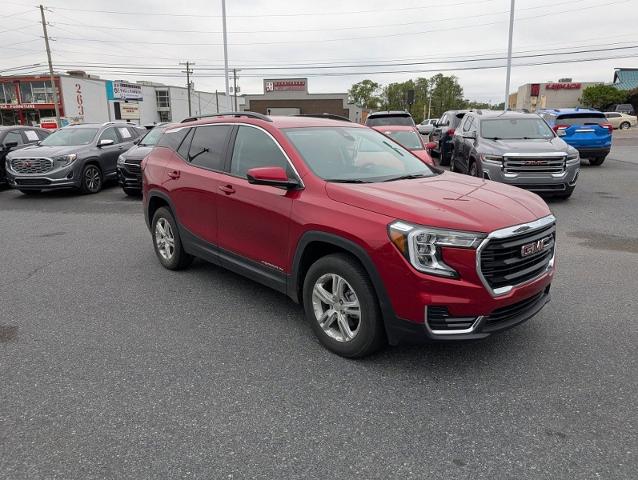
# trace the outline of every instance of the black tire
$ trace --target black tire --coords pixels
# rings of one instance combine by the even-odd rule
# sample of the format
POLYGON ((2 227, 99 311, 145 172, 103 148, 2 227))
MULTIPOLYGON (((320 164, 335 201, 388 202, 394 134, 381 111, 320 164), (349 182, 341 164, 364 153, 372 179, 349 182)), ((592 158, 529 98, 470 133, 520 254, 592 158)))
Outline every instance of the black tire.
POLYGON ((452 156, 452 152, 448 152, 445 148, 441 147, 440 150, 440 157, 439 162, 441 166, 446 166, 450 165, 451 160, 452 156))
POLYGON ((137 189, 123 188, 124 193, 128 196, 133 197, 139 197, 142 195, 142 191, 137 189))
POLYGON ((478 165, 476 161, 471 159, 468 171, 468 174, 471 176, 478 177, 478 165))
POLYGON ((101 169, 96 164, 86 164, 82 170, 82 173, 80 181, 80 189, 83 194, 93 194, 98 193, 102 189, 104 180, 103 179, 103 175, 101 169))
POLYGON ((170 210, 165 207, 161 207, 155 213, 151 225, 151 231, 155 253, 162 266, 170 270, 180 270, 188 267, 192 262, 194 257, 186 253, 181 242, 176 222, 170 210), (173 252, 169 255, 164 255, 160 248, 158 240, 158 229, 157 224, 164 221, 164 228, 167 223, 170 227, 170 231, 173 239, 173 252))
POLYGON ((623 130, 628 129, 631 127, 631 126, 629 122, 623 122, 619 125, 619 129, 623 130))
POLYGON ((41 190, 36 189, 28 190, 24 189, 19 189, 20 192, 25 195, 36 195, 42 192, 41 191, 41 190))
MULTIPOLYGON (((310 268, 305 276, 303 288, 303 303, 307 318, 315 334, 321 343, 329 350, 341 356, 349 358, 360 358, 371 354, 383 346, 386 341, 384 326, 378 300, 368 274, 358 261, 346 254, 330 254, 317 260, 310 268), (341 341, 328 334, 319 323, 313 302, 313 294, 315 285, 321 278, 335 274, 345 280, 349 295, 354 293, 354 297, 359 305, 359 318, 355 333, 350 340, 341 341)), ((336 320, 331 323, 340 331, 340 321, 336 320)), ((318 309, 329 308, 328 304, 320 303, 318 309)), ((352 318, 344 321, 351 323, 352 318)), ((341 308, 346 308, 342 303, 341 308)))
POLYGON ((601 166, 606 158, 606 154, 602 156, 589 158, 589 161, 590 165, 595 166, 601 166))

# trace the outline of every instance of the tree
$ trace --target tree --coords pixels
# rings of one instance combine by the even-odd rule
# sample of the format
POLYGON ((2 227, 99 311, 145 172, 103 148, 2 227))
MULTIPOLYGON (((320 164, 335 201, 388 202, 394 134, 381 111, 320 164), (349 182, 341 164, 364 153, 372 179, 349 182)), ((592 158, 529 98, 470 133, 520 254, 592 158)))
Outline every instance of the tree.
POLYGON ((627 92, 621 91, 610 85, 599 84, 586 87, 583 91, 580 101, 586 106, 600 110, 604 110, 611 105, 625 102, 627 98, 627 92))
POLYGON ((445 111, 455 109, 463 108, 465 104, 463 97, 463 90, 455 76, 446 76, 442 74, 438 74, 430 79, 430 84, 432 99, 432 117, 441 116, 445 111))
POLYGON ((378 96, 380 88, 380 84, 368 79, 362 81, 353 85, 348 92, 349 97, 351 102, 363 108, 370 109, 374 109, 378 107, 380 100, 378 96))

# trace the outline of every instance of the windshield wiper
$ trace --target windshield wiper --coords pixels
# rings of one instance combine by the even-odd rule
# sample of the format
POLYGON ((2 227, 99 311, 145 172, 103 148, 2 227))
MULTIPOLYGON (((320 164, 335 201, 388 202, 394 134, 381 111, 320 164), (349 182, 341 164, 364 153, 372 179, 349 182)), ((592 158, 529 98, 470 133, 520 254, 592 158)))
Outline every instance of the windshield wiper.
POLYGON ((335 183, 371 183, 371 182, 359 179, 325 179, 325 181, 335 183))
POLYGON ((499 137, 483 137, 483 138, 491 140, 501 140, 501 138, 499 137))
POLYGON ((394 181, 398 180, 411 179, 423 178, 427 176, 426 174, 407 174, 409 175, 404 175, 396 177, 393 177, 386 180, 383 181, 385 182, 394 181))

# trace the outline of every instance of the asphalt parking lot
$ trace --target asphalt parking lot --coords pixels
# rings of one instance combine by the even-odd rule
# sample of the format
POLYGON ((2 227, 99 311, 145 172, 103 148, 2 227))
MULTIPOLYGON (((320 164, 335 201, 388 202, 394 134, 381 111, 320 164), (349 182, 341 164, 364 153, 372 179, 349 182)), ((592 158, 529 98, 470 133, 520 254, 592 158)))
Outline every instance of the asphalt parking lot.
POLYGON ((139 200, 126 198, 117 186, 92 196, 57 193, 28 197, 14 191, 0 191, 0 250, 3 254, 0 288, 0 478, 137 478, 451 478, 634 479, 638 470, 637 278, 638 274, 638 128, 616 134, 615 147, 602 168, 583 165, 577 190, 569 201, 549 201, 558 221, 558 273, 552 289, 553 299, 540 315, 518 328, 478 343, 396 347, 359 362, 342 359, 321 348, 303 319, 302 310, 284 296, 234 274, 199 261, 184 273, 164 270, 155 258, 139 200))

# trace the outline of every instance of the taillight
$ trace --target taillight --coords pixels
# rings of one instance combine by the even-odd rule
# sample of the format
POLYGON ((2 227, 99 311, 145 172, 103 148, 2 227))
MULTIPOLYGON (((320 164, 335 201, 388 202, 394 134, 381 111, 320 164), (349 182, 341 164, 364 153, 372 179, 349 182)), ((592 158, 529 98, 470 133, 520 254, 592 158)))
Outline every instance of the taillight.
POLYGON ((608 123, 601 123, 600 126, 608 129, 610 133, 613 133, 613 125, 612 125, 608 123))
POLYGON ((569 129, 569 125, 564 125, 560 124, 554 126, 553 129, 559 136, 563 136, 566 134, 565 131, 568 127, 569 129))
POLYGON ((453 135, 454 135, 455 131, 455 129, 454 128, 450 128, 450 130, 449 128, 447 132, 450 136, 453 135))

